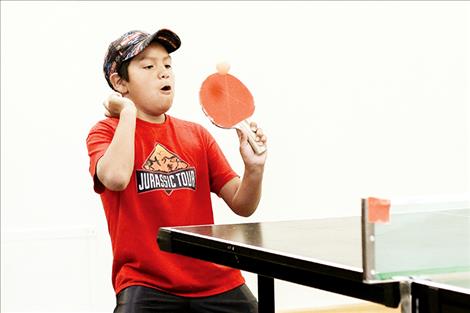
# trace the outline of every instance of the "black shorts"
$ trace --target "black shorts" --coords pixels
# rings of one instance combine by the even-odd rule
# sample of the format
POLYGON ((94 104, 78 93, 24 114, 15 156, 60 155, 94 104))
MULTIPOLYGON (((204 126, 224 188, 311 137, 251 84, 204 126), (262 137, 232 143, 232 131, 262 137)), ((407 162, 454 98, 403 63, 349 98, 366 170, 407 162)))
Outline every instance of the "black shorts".
POLYGON ((114 313, 148 313, 152 312, 173 313, 258 313, 258 304, 256 299, 247 286, 244 284, 232 290, 214 296, 193 298, 187 297, 182 297, 170 294, 154 289, 142 286, 131 286, 121 291, 117 296, 117 304, 114 313))

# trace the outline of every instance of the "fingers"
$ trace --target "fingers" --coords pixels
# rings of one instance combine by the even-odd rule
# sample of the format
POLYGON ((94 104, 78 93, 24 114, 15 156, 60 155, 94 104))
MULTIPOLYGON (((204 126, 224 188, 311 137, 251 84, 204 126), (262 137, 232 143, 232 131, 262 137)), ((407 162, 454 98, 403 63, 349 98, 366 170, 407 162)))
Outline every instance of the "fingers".
POLYGON ((256 134, 256 138, 254 139, 258 142, 262 142, 260 143, 265 144, 267 140, 267 138, 262 129, 257 127, 257 123, 252 121, 251 123, 250 121, 250 129, 256 134))
POLYGON ((108 104, 116 104, 123 103, 124 99, 121 94, 117 93, 111 93, 106 100, 108 104))
POLYGON ((104 99, 106 100, 102 103, 104 108, 104 115, 107 117, 112 117, 112 114, 110 112, 108 108, 109 104, 108 99, 104 99))
POLYGON ((243 123, 239 123, 237 129, 237 133, 239 137, 240 143, 240 152, 245 163, 245 165, 251 165, 264 163, 266 156, 265 151, 267 150, 266 141, 266 136, 261 128, 259 128, 255 122, 249 122, 244 121, 243 123))
POLYGON ((112 93, 104 100, 103 104, 105 108, 105 115, 109 117, 118 117, 123 109, 127 106, 134 106, 134 103, 129 99, 122 96, 121 94, 117 93, 112 93))

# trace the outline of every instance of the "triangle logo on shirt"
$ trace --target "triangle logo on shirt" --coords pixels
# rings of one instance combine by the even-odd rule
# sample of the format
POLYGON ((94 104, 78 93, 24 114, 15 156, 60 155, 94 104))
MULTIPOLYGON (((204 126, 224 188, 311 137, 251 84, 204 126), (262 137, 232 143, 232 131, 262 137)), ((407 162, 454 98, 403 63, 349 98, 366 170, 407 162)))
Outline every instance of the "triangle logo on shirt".
POLYGON ((157 143, 151 154, 147 158, 142 167, 142 170, 137 170, 137 191, 138 193, 156 190, 164 190, 169 196, 175 189, 196 189, 196 180, 195 169, 189 166, 189 164, 183 160, 177 155, 169 150, 161 144, 157 143))
POLYGON ((184 169, 188 167, 188 163, 182 160, 175 154, 171 152, 162 145, 161 144, 157 144, 154 149, 151 155, 147 159, 143 166, 144 169, 151 171, 166 172, 166 173, 175 171, 180 169, 184 169))

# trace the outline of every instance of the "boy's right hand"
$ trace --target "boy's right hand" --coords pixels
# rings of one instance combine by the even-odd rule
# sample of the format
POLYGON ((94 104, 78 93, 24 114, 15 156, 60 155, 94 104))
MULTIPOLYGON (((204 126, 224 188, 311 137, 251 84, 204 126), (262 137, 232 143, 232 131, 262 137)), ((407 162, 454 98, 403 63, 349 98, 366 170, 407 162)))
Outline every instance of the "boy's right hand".
POLYGON ((121 95, 117 93, 112 93, 103 103, 104 108, 105 106, 105 116, 110 117, 119 117, 123 109, 128 107, 134 109, 135 109, 135 105, 132 100, 129 99, 121 96, 121 95))

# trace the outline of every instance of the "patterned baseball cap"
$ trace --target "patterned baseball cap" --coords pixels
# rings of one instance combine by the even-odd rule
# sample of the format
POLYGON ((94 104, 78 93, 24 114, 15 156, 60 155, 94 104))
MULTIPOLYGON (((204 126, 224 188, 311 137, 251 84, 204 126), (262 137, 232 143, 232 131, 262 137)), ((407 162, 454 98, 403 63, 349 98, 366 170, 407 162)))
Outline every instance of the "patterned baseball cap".
POLYGON ((150 43, 154 41, 158 42, 164 46, 168 53, 173 52, 179 48, 181 44, 180 38, 173 32, 167 29, 162 29, 153 34, 151 34, 137 30, 130 31, 124 34, 109 45, 104 61, 103 69, 105 77, 110 87, 114 89, 110 80, 110 76, 118 71, 121 64, 125 61, 137 55, 147 47, 150 43))

